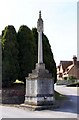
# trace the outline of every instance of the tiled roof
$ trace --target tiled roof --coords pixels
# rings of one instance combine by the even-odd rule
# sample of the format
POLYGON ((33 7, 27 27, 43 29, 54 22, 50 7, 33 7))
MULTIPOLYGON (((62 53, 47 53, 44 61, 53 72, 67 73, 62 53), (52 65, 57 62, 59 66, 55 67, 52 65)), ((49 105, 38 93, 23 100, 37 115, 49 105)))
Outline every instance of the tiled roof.
POLYGON ((67 72, 68 74, 69 72, 74 66, 74 64, 73 64, 69 66, 68 66, 66 70, 67 72))
POLYGON ((62 77, 62 78, 66 76, 67 78, 69 74, 72 75, 74 71, 74 75, 79 79, 79 61, 77 61, 77 58, 74 58, 73 61, 60 61, 60 65, 57 67, 58 71, 58 75, 59 75, 61 71, 63 76, 62 77), (77 71, 77 75, 76 72, 75 71, 77 71))
MULTIPOLYGON (((74 66, 74 65, 72 61, 61 61, 62 66, 64 70, 64 72, 67 71, 67 74, 74 66)), ((79 61, 77 61, 77 67, 79 70, 79 61)))
POLYGON ((68 66, 69 66, 73 64, 73 61, 60 61, 60 65, 62 65, 64 72, 65 70, 68 66))

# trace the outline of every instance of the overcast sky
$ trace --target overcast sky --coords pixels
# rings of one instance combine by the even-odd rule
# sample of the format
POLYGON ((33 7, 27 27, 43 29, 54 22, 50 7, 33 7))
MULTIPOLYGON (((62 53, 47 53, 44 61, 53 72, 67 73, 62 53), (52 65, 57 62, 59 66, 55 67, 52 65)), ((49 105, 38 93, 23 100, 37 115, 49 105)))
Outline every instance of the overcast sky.
POLYGON ((0 0, 0 33, 6 27, 4 26, 10 25, 14 25, 15 28, 18 32, 19 27, 22 25, 27 25, 31 30, 33 27, 37 27, 37 20, 39 16, 39 11, 40 9, 42 13, 42 17, 44 22, 44 33, 48 38, 51 45, 51 48, 53 52, 55 61, 56 61, 57 65, 59 64, 60 60, 72 60, 73 55, 77 55, 77 0, 0 0))

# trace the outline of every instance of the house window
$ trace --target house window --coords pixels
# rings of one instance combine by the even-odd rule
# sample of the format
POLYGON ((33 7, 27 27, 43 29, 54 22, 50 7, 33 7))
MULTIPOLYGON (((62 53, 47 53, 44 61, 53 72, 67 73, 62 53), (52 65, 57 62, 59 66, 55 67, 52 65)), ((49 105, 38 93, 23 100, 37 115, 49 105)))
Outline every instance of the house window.
POLYGON ((62 73, 59 73, 59 77, 62 77, 62 73))
POLYGON ((67 72, 69 69, 70 68, 67 68, 67 72))

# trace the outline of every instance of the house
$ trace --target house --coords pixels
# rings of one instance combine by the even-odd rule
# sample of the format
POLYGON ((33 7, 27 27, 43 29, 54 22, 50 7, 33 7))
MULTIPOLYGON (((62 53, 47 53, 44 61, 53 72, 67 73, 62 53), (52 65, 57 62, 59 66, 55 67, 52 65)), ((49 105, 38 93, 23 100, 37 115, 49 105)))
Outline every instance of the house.
POLYGON ((77 57, 75 56, 73 56, 73 61, 60 61, 59 67, 58 65, 57 68, 57 79, 60 80, 67 79, 67 78, 72 76, 76 78, 77 79, 79 79, 79 61, 77 61, 77 57))

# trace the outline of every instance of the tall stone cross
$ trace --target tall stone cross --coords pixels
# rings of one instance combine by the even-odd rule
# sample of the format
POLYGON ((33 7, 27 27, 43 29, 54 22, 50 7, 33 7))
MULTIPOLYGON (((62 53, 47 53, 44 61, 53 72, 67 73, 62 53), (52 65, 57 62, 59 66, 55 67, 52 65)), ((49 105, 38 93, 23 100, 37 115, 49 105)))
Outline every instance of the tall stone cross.
POLYGON ((38 64, 41 63, 43 63, 43 55, 42 42, 42 38, 43 26, 43 21, 41 17, 41 11, 39 11, 39 18, 37 22, 37 26, 38 38, 38 64))
POLYGON ((32 69, 32 73, 29 73, 28 77, 26 77, 26 89, 25 100, 25 104, 28 104, 24 106, 31 105, 28 107, 31 107, 32 109, 33 105, 35 109, 45 109, 49 107, 47 106, 51 107, 54 103, 54 81, 52 77, 52 74, 50 73, 49 72, 46 68, 45 70, 45 64, 43 62, 43 54, 42 41, 43 25, 43 21, 41 17, 41 10, 39 13, 39 17, 37 23, 38 40, 38 63, 36 63, 36 67, 33 71, 32 69))

